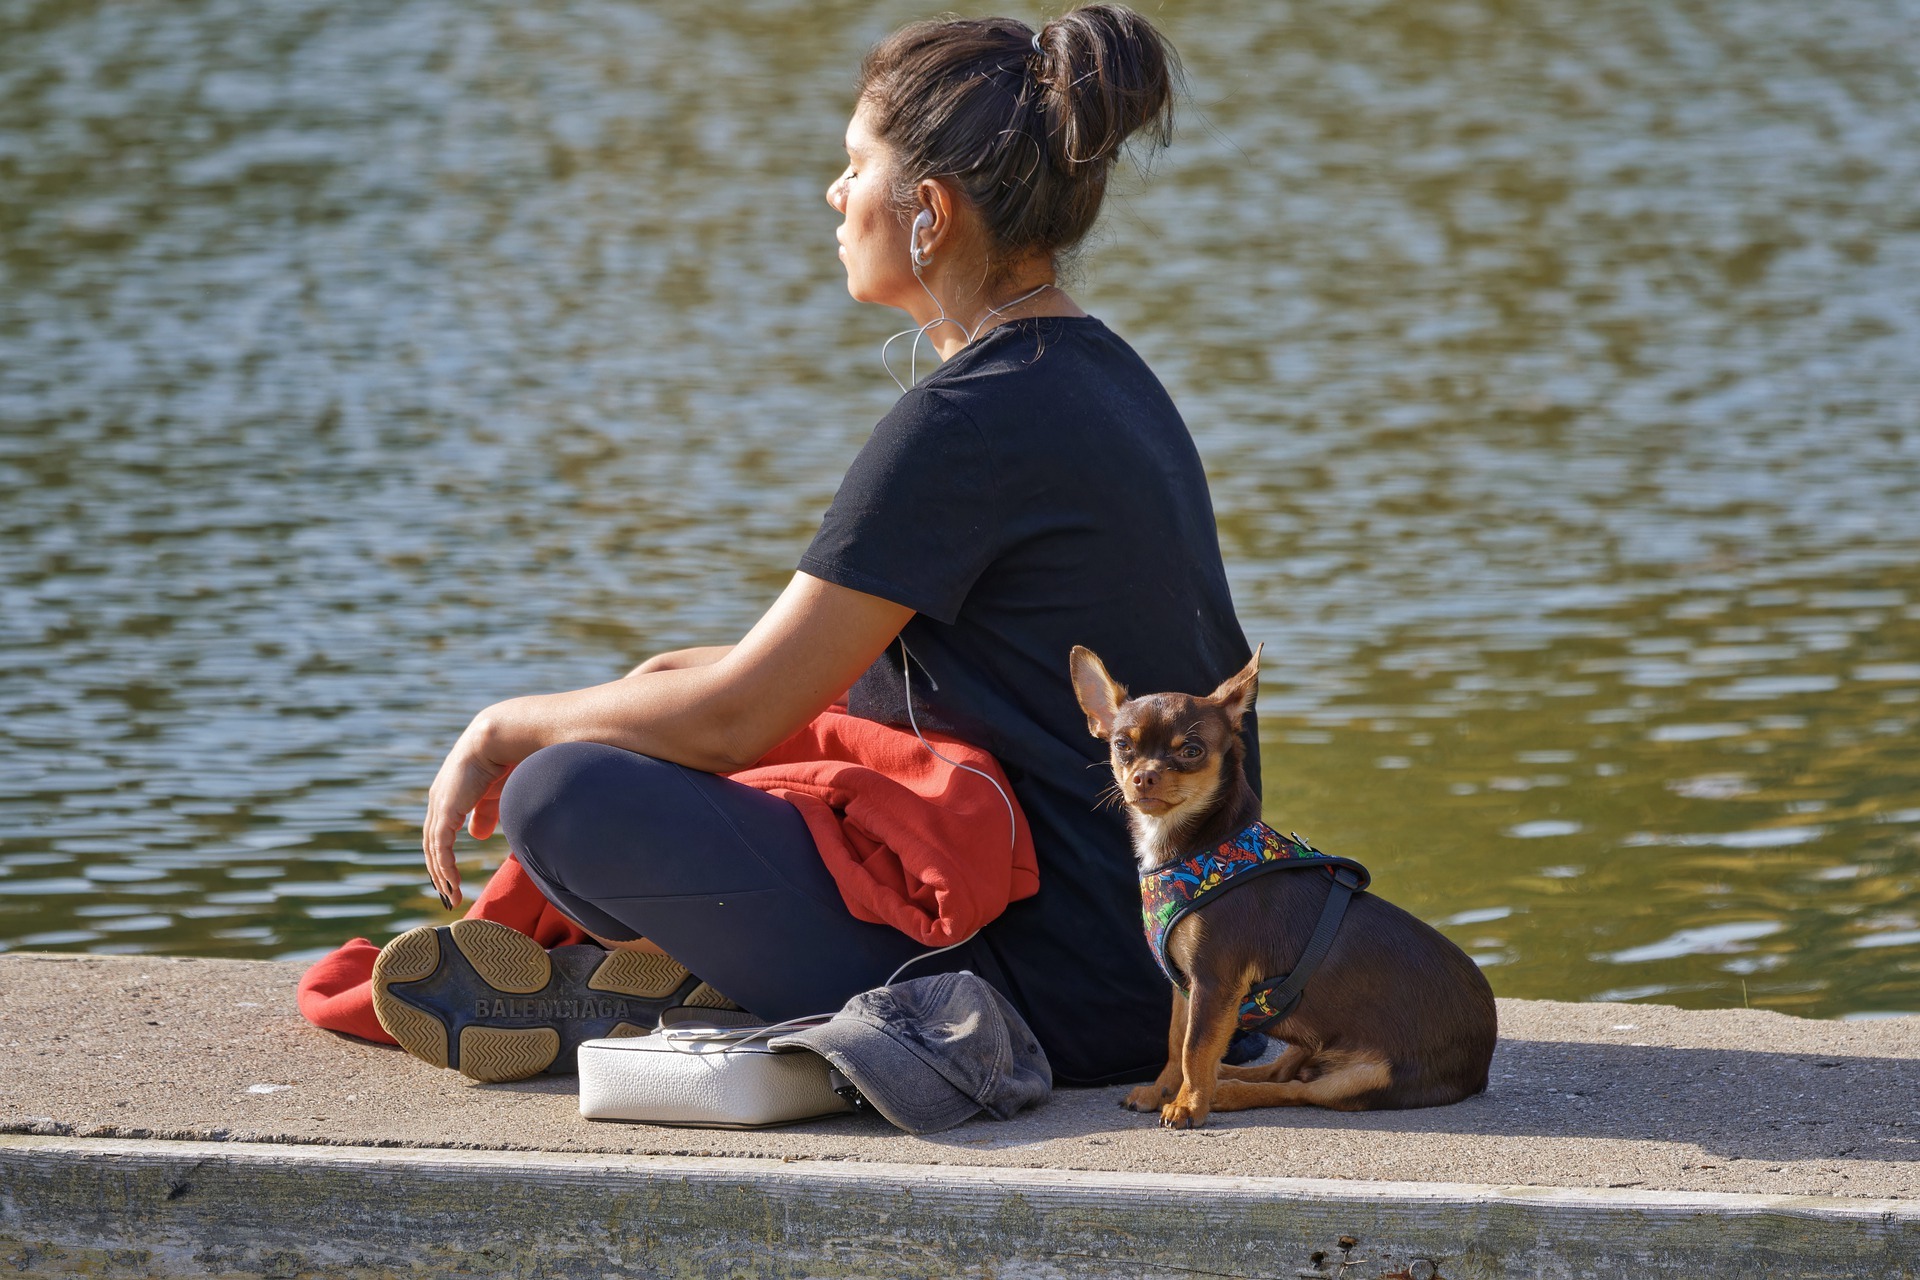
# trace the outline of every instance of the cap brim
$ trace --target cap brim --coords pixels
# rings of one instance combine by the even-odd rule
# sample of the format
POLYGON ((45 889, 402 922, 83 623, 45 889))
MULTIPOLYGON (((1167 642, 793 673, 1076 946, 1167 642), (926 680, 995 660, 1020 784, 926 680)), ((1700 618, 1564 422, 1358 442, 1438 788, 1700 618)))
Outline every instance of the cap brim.
POLYGON ((857 1018, 842 1016, 822 1025, 778 1037, 769 1042, 771 1048, 804 1047, 824 1056, 855 1085, 870 1104, 895 1126, 918 1135, 950 1129, 982 1111, 982 1105, 958 1090, 939 1071, 887 1033, 857 1018))

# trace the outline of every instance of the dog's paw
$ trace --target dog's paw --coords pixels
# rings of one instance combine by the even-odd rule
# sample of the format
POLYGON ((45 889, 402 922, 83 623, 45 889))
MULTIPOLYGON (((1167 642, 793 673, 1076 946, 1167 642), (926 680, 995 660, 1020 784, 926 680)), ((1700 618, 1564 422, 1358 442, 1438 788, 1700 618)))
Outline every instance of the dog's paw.
POLYGON ((1187 1129, 1200 1127, 1204 1124, 1210 1109, 1198 1100, 1177 1097, 1161 1107, 1161 1127, 1187 1129))
POLYGON ((1152 1112, 1161 1110, 1169 1095, 1169 1091, 1156 1084, 1147 1084, 1136 1087, 1127 1094, 1120 1104, 1127 1109, 1136 1112, 1152 1112))

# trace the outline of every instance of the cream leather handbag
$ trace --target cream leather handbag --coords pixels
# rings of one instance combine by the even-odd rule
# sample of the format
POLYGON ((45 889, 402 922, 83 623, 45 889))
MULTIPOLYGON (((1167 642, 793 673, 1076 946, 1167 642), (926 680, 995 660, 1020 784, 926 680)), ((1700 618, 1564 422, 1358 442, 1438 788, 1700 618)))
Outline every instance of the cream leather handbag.
POLYGON ((745 1129, 771 1127, 852 1111, 856 1105, 835 1087, 849 1088, 824 1057, 807 1050, 773 1051, 749 1032, 717 1028, 718 1039, 701 1039, 702 1030, 682 1023, 643 1036, 583 1041, 578 1050, 579 1108, 586 1119, 639 1122, 659 1125, 745 1129))

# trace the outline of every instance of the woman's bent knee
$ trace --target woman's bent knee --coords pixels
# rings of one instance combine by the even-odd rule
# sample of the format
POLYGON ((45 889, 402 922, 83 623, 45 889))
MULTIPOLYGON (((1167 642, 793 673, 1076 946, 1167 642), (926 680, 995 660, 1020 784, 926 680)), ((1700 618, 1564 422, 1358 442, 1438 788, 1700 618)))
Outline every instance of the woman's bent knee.
POLYGON ((660 775, 676 768, 652 758, 600 743, 576 742, 545 747, 523 760, 508 779, 501 794, 500 826, 513 850, 551 878, 569 884, 569 868, 583 857, 603 858, 632 834, 636 811, 645 812, 648 794, 656 792, 660 775))

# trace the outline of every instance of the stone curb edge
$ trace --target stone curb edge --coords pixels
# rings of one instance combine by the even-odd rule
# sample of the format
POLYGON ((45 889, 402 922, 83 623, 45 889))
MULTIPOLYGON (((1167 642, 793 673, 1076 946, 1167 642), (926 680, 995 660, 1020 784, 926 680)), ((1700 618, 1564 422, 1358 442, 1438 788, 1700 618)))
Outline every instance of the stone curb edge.
POLYGON ((1163 1199, 1194 1198, 1215 1206, 1232 1200, 1521 1205, 1662 1213, 1735 1215, 1773 1214, 1863 1222, 1908 1221, 1920 1227, 1920 1201, 1734 1192, 1671 1192, 1637 1189, 1206 1175, 965 1165, 930 1165, 742 1156, 708 1157, 420 1147, 372 1147, 153 1139, 78 1138, 0 1133, 0 1151, 31 1151, 47 1156, 169 1156, 191 1160, 256 1161, 277 1166, 443 1170, 511 1170, 517 1176, 666 1178, 727 1183, 758 1181, 838 1189, 863 1184, 900 1192, 942 1186, 1062 1195, 1147 1194, 1163 1199))
POLYGON ((640 1275, 851 1276, 1137 1276, 1486 1278, 1638 1275, 1909 1276, 1920 1267, 1920 1202, 1780 1195, 1330 1180, 735 1158, 324 1146, 4 1135, 0 1137, 0 1262, 33 1273, 143 1276, 477 1274, 640 1275))

